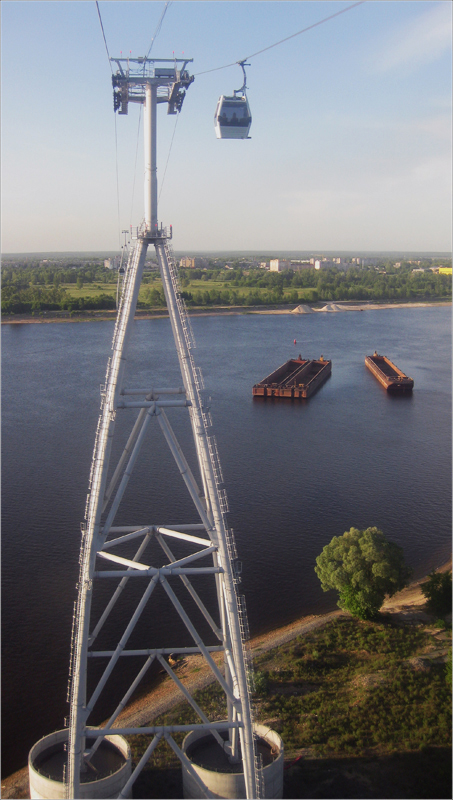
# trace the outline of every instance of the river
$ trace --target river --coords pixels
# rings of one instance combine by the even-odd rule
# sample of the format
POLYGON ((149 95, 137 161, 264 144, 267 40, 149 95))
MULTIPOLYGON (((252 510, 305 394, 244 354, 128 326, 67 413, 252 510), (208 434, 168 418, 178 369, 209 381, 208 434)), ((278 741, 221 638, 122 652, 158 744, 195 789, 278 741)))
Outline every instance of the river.
MULTIPOLYGON (((310 613, 321 613, 336 606, 333 593, 323 593, 314 571, 315 558, 332 537, 352 527, 376 526, 405 549, 405 558, 419 578, 451 555, 451 307, 424 307, 294 315, 229 315, 192 317, 196 343, 195 358, 205 377, 230 507, 229 518, 243 565, 243 585, 252 636, 310 613), (332 376, 309 401, 253 401, 251 386, 289 358, 300 353, 307 358, 332 358, 332 376), (389 397, 364 365, 364 357, 376 350, 387 355, 416 381, 412 397, 389 397)), ((99 409, 99 385, 103 383, 113 329, 113 322, 86 322, 75 324, 19 324, 2 326, 2 426, 3 738, 3 775, 25 765, 29 749, 38 738, 61 726, 68 709, 65 701, 72 613, 78 570, 78 556, 93 443, 99 409)), ((151 432, 125 502, 124 521, 170 523, 197 521, 156 424, 151 432)), ((140 386, 180 385, 169 319, 136 320, 129 356, 128 383, 140 386)), ((180 629, 160 606, 153 623, 169 647, 176 644, 180 629)), ((175 409, 171 418, 186 452, 192 439, 185 425, 185 413, 175 409)), ((126 426, 120 419, 118 447, 126 426)))

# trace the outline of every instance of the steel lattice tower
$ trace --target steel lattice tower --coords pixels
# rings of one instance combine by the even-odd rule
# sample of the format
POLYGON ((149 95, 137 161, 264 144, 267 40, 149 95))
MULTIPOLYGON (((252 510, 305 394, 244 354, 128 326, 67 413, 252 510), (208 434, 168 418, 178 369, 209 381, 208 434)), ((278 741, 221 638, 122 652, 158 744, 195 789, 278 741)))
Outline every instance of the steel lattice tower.
POLYGON ((201 375, 193 361, 193 342, 188 317, 178 287, 177 271, 170 244, 171 229, 158 227, 156 153, 157 104, 167 103, 169 114, 180 111, 185 93, 193 79, 186 70, 189 61, 144 59, 111 59, 119 69, 113 77, 115 111, 126 115, 129 101, 144 104, 145 186, 145 219, 136 231, 136 240, 126 268, 105 383, 101 390, 101 408, 94 448, 80 555, 80 571, 72 637, 67 785, 67 797, 79 798, 80 775, 104 737, 109 734, 149 734, 150 744, 119 797, 127 797, 131 786, 161 739, 165 738, 199 785, 200 795, 212 796, 171 734, 176 730, 209 730, 233 762, 242 759, 247 798, 261 797, 262 774, 257 761, 250 705, 250 673, 246 643, 248 636, 244 602, 237 592, 236 551, 232 532, 228 528, 225 516, 227 508, 216 444, 211 434, 209 411, 203 406, 201 375), (182 377, 182 388, 125 388, 124 375, 129 342, 148 245, 155 247, 182 377), (114 526, 115 517, 132 474, 147 428, 153 422, 160 427, 196 510, 198 522, 165 527, 152 520, 144 526, 114 526), (115 727, 118 716, 155 659, 160 663, 201 718, 198 725, 133 728, 115 727), (159 643, 144 642, 141 650, 128 651, 128 640, 144 610, 153 600, 153 591, 159 583, 192 637, 193 647, 159 648, 159 643), (201 653, 225 693, 228 712, 225 722, 210 722, 164 658, 169 653, 201 653), (96 743, 87 750, 86 743, 90 715, 115 666, 126 656, 138 663, 136 676, 106 724, 88 731, 96 743), (96 651, 96 639, 108 616, 114 613, 117 599, 129 580, 140 580, 145 587, 139 602, 112 650, 96 651), (189 415, 201 483, 199 487, 166 415, 166 407, 182 407, 189 415), (116 466, 109 465, 117 415, 131 409, 139 409, 128 440, 116 466), (205 643, 171 585, 180 580, 208 624, 215 644, 205 643), (92 619, 92 599, 95 583, 112 580, 116 588, 99 618, 92 619), (195 575, 215 582, 216 609, 208 610, 191 583, 195 575), (107 664, 91 696, 87 696, 89 664, 98 659, 107 664), (151 567, 146 562, 146 547, 154 538, 162 550, 162 566, 151 567), (114 553, 119 545, 135 539, 138 548, 132 560, 114 553), (169 544, 175 538, 187 545, 187 556, 175 560, 169 544), (212 656, 220 650, 224 654, 224 670, 219 669, 212 656))

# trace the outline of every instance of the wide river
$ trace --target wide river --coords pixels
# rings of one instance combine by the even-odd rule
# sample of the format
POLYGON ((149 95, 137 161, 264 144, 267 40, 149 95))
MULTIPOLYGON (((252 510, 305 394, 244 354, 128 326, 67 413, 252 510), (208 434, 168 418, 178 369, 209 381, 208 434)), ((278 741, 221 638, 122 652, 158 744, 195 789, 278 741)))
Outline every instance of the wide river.
MULTIPOLYGON (((242 589, 246 597, 251 635, 279 626, 305 614, 321 613, 336 606, 333 593, 323 593, 314 571, 315 558, 333 537, 352 527, 376 526, 402 547, 416 578, 445 561, 451 553, 451 307, 423 307, 293 315, 244 315, 200 316, 192 319, 197 347, 194 353, 212 400, 212 414, 230 507, 229 518, 243 565, 242 589), (300 353, 305 357, 332 359, 332 378, 308 401, 253 401, 251 386, 288 359, 300 353), (388 356, 416 381, 412 397, 391 398, 364 366, 365 356, 375 350, 388 356)), ((19 324, 2 326, 3 420, 2 432, 3 704, 3 775, 25 766, 29 749, 39 737, 61 727, 68 710, 66 695, 72 613, 78 572, 78 555, 94 436, 99 410, 99 386, 104 380, 113 329, 111 321, 71 324, 19 324)), ((171 524, 197 520, 156 423, 151 429, 127 495, 121 522, 171 524)), ((181 385, 169 319, 135 321, 126 383, 141 387, 181 385)), ((161 603, 153 618, 160 645, 174 646, 181 642, 180 629, 161 603)), ((185 412, 174 408, 171 418, 185 452, 191 445, 185 412)), ((128 412, 118 420, 120 439, 128 412)))

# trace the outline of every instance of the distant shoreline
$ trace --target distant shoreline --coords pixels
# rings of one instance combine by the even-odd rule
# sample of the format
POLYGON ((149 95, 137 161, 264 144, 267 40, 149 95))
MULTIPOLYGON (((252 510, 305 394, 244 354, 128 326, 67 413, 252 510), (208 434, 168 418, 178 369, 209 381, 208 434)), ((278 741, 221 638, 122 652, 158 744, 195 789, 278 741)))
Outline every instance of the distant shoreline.
MULTIPOLYGON (((189 317, 200 316, 243 315, 253 314, 258 315, 273 315, 317 313, 341 313, 347 311, 359 311, 402 308, 444 307, 452 305, 452 300, 399 303, 357 303, 357 301, 328 301, 321 307, 312 306, 308 303, 300 303, 296 306, 232 306, 188 309, 189 317)), ((112 311, 82 311, 72 316, 67 312, 50 311, 42 312, 43 316, 34 316, 30 314, 2 316, 1 324, 34 324, 57 323, 73 323, 93 321, 114 321, 116 317, 116 310, 112 311)), ((148 319, 168 318, 168 313, 166 309, 149 311, 139 309, 135 315, 135 320, 148 319)))

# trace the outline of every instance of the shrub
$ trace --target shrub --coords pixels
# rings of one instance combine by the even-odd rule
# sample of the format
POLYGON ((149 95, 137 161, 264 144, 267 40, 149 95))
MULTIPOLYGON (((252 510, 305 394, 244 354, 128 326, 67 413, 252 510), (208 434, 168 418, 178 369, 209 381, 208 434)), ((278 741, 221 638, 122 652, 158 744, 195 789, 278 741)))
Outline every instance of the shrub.
POLYGON ((267 675, 261 671, 257 671, 254 675, 254 690, 256 694, 263 695, 267 695, 268 693, 269 683, 267 675))
POLYGON ((452 649, 450 649, 448 659, 446 663, 446 671, 445 676, 447 684, 451 687, 452 683, 452 649))
POLYGON ((452 608, 452 577, 451 570, 447 572, 439 573, 432 572, 425 583, 421 585, 421 590, 423 594, 428 601, 429 606, 435 614, 442 616, 450 612, 452 608))

